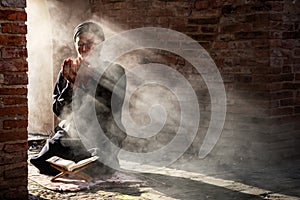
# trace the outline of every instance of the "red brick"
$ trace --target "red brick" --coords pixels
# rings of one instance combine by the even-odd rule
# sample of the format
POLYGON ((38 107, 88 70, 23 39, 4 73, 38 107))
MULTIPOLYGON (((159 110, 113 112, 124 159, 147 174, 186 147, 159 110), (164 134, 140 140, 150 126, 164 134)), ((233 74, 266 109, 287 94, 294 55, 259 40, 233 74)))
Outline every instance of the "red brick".
MULTIPOLYGON (((164 6, 165 6, 165 2, 159 1, 153 1, 151 5, 152 8, 160 8, 164 6)), ((127 1, 127 8, 131 9, 138 8, 136 7, 136 3, 135 1, 133 2, 129 1, 128 3, 127 1)))
POLYGON ((7 7, 26 7, 26 0, 1 0, 1 5, 7 7))
MULTIPOLYGON (((165 17, 172 16, 174 12, 169 9, 156 9, 154 10, 150 10, 146 11, 149 13, 147 15, 152 17, 165 17)), ((136 18, 136 16, 140 16, 140 17, 147 18, 146 14, 146 13, 142 11, 144 10, 137 10, 139 11, 135 11, 134 14, 135 16, 132 16, 132 18, 136 18)))
POLYGON ((282 37, 282 32, 280 31, 269 31, 269 38, 274 39, 281 39, 282 37))
POLYGON ((158 22, 160 23, 158 24, 165 25, 169 25, 171 20, 170 19, 169 17, 159 17, 158 22))
POLYGON ((18 116, 16 115, 26 116, 28 113, 28 107, 26 106, 27 107, 23 106, 19 106, 21 107, 8 107, 0 108, 0 116, 18 116))
POLYGON ((280 107, 278 106, 280 105, 278 100, 273 101, 275 100, 271 101, 273 100, 269 101, 269 108, 271 109, 280 107))
POLYGON ((219 34, 218 36, 218 40, 225 41, 233 41, 234 39, 234 35, 232 34, 219 34))
POLYGON ((268 1, 268 5, 271 5, 272 9, 272 11, 279 11, 277 12, 283 11, 283 6, 284 8, 283 0, 282 2, 278 1, 280 2, 274 2, 270 1, 269 3, 268 1))
POLYGON ((300 37, 300 32, 283 32, 282 34, 282 38, 285 39, 299 39, 300 37))
POLYGON ((14 47, 16 48, 11 47, 9 48, 2 48, 1 50, 2 54, 2 58, 27 58, 27 50, 26 48, 22 48, 14 47))
MULTIPOLYGON (((177 7, 176 10, 176 16, 185 17, 190 16, 191 12, 191 11, 192 10, 181 7, 177 7)), ((192 13, 193 15, 193 12, 192 13)))
POLYGON ((245 17, 246 22, 251 22, 255 24, 258 23, 265 23, 269 22, 270 14, 268 13, 264 13, 262 14, 254 14, 246 15, 246 19, 245 17))
POLYGON ((216 33, 217 31, 217 26, 201 26, 201 31, 204 33, 216 33))
POLYGON ((209 1, 207 0, 198 0, 196 1, 194 6, 196 10, 202 10, 207 9, 209 5, 209 1))
POLYGON ((298 113, 296 114, 300 113, 300 106, 295 106, 295 113, 298 113))
POLYGON ((252 43, 253 47, 259 47, 260 48, 265 47, 266 48, 270 46, 270 42, 267 40, 263 39, 261 40, 253 40, 252 43))
POLYGON ((200 25, 205 24, 217 24, 219 22, 219 18, 217 17, 213 17, 215 18, 192 18, 188 19, 188 24, 196 24, 200 25))
POLYGON ((27 19, 27 15, 25 11, 21 11, 9 10, 1 10, 0 15, 0 20, 17 21, 26 21, 27 19))
POLYGON ((242 59, 244 60, 241 60, 241 65, 251 66, 251 72, 255 74, 265 74, 269 73, 270 70, 267 68, 265 67, 268 66, 268 63, 261 63, 253 61, 247 61, 246 59, 242 59))
POLYGON ((11 23, 2 23, 1 25, 2 29, 2 33, 11 33, 22 34, 26 34, 27 32, 27 26, 25 24, 11 23))
POLYGON ((276 57, 282 57, 283 56, 282 53, 282 49, 277 48, 275 49, 271 49, 270 52, 270 56, 274 57, 278 56, 276 57))
POLYGON ((300 80, 300 73, 296 73, 295 76, 295 80, 298 81, 300 80))
POLYGON ((198 26, 181 26, 175 25, 177 26, 171 26, 171 28, 177 31, 186 33, 189 32, 198 32, 198 26))
POLYGON ((232 41, 228 42, 228 45, 230 49, 250 49, 252 48, 252 44, 251 41, 232 41))
POLYGON ((282 40, 282 44, 281 47, 287 49, 293 49, 295 46, 295 42, 292 40, 282 40))
POLYGON ((276 82, 272 82, 274 83, 271 83, 268 85, 269 91, 277 91, 282 89, 282 83, 278 82, 280 83, 276 82))
POLYGON ((255 83, 260 82, 270 82, 270 79, 268 75, 264 74, 256 74, 252 75, 253 82, 257 82, 255 83))
POLYGON ((295 26, 294 23, 283 23, 281 29, 287 31, 294 31, 295 30, 295 26))
POLYGON ((117 2, 113 4, 113 9, 122 9, 126 8, 126 6, 125 2, 117 2))
POLYGON ((282 69, 282 73, 292 73, 292 67, 290 66, 283 66, 282 69))
POLYGON ((240 31, 242 32, 238 32, 234 34, 236 39, 238 40, 239 39, 264 39, 268 38, 268 32, 260 31, 254 31, 246 32, 240 31))
MULTIPOLYGON (((212 8, 219 8, 223 6, 224 6, 224 2, 222 1, 216 0, 214 1, 209 1, 209 7, 212 8)), ((229 1, 227 1, 229 5, 231 3, 229 2, 233 3, 230 1, 228 0, 229 1)))
POLYGON ((274 29, 278 30, 282 29, 282 22, 276 21, 272 21, 270 22, 268 23, 270 24, 263 24, 265 25, 261 24, 260 25, 260 26, 254 26, 258 28, 260 28, 258 27, 262 26, 269 29, 274 29))
POLYGON ((256 5, 251 6, 251 8, 250 9, 254 11, 268 11, 272 10, 272 6, 267 4, 260 4, 256 5))
POLYGON ((300 58, 293 58, 292 60, 292 64, 296 64, 294 65, 300 64, 300 58))
POLYGON ((154 24, 158 24, 159 18, 155 17, 150 17, 145 19, 145 24, 150 24, 148 25, 154 24))
POLYGON ((281 91, 279 92, 271 93, 271 99, 275 100, 276 99, 292 98, 293 98, 293 94, 294 95, 292 91, 281 91))
POLYGON ((206 34, 195 34, 195 35, 193 34, 189 36, 191 37, 195 40, 198 41, 205 41, 209 40, 207 41, 212 40, 210 41, 214 40, 215 36, 214 35, 206 34))
POLYGON ((270 47, 281 47, 282 45, 282 40, 278 39, 270 39, 269 41, 270 47))
POLYGON ((271 66, 269 69, 269 73, 273 75, 275 74, 276 75, 281 74, 282 70, 282 68, 280 67, 274 66, 276 67, 271 66))
POLYGON ((28 124, 28 121, 27 120, 23 120, 19 119, 20 120, 4 120, 3 123, 3 128, 6 130, 8 130, 16 128, 27 128, 28 124))
POLYGON ((0 88, 0 95, 27 95, 28 90, 26 89, 28 88, 0 88))
MULTIPOLYGON (((27 152, 25 151, 26 152, 22 152, 6 153, 1 155, 0 159, 0 163, 1 165, 6 164, 14 164, 19 162, 23 162, 26 161, 27 156, 27 152)), ((1 180, 0 185, 0 189, 2 185, 3 187, 3 183, 1 180)))
POLYGON ((27 85, 28 83, 28 76, 25 72, 24 74, 5 74, 4 77, 4 84, 9 85, 27 85))
POLYGON ((254 53, 255 57, 258 58, 268 58, 270 55, 270 53, 269 49, 262 49, 260 50, 255 50, 254 53))
POLYGON ((28 101, 26 97, 4 97, 0 98, 0 103, 2 103, 4 105, 19 105, 24 104, 26 105, 28 101))
POLYGON ((284 63, 283 64, 283 59, 279 57, 271 57, 270 60, 270 67, 282 68, 280 67, 282 67, 284 63))
POLYGON ((25 130, 11 131, 7 131, 5 132, 0 130, 0 142, 4 142, 20 140, 27 140, 28 136, 28 132, 25 130))
POLYGON ((270 13, 269 18, 271 19, 269 20, 276 21, 281 21, 282 19, 283 14, 281 13, 270 13))
POLYGON ((244 31, 249 32, 247 31, 252 31, 253 29, 251 24, 232 24, 234 25, 230 25, 222 26, 221 28, 221 32, 224 33, 232 33, 244 31))
POLYGON ((27 151, 27 141, 26 143, 22 143, 10 144, 5 144, 4 149, 4 151, 8 153, 17 152, 27 151))
MULTIPOLYGON (((274 24, 270 24, 270 22, 266 22, 262 21, 264 22, 257 22, 253 24, 253 30, 260 31, 268 30, 271 29, 275 29, 271 26, 273 25, 274 27, 274 24)), ((277 24, 276 24, 277 26, 279 25, 277 24)))
POLYGON ((293 66, 293 72, 297 73, 300 72, 300 66, 293 66))
POLYGON ((297 96, 295 100, 294 98, 294 102, 296 106, 300 106, 300 98, 298 97, 297 99, 297 96))
POLYGON ((25 46, 26 44, 26 38, 25 36, 21 36, 7 35, 0 35, 0 45, 7 46, 25 46))
MULTIPOLYGON (((186 25, 186 20, 183 18, 175 17, 177 18, 172 18, 172 23, 180 26, 180 25, 184 26, 182 25, 186 25)), ((188 25, 187 27, 189 27, 188 25)), ((193 27, 192 25, 191 27, 193 27)))
POLYGON ((284 99, 280 100, 280 106, 290 106, 294 105, 294 99, 290 98, 291 99, 284 99))
POLYGON ((216 49, 224 49, 228 48, 228 42, 221 42, 223 41, 219 42, 215 41, 217 42, 213 42, 213 46, 212 47, 216 49))
POLYGON ((293 59, 288 58, 284 57, 283 56, 283 61, 281 66, 285 66, 292 65, 295 60, 295 58, 293 59))
POLYGON ((22 166, 24 167, 20 167, 4 171, 4 176, 6 179, 20 177, 24 177, 27 173, 27 166, 22 166))
POLYGON ((28 70, 28 64, 25 59, 22 61, 0 61, 0 72, 27 72, 28 70))
POLYGON ((300 88, 300 83, 288 82, 284 83, 283 82, 283 87, 281 88, 286 89, 296 89, 300 88))
POLYGON ((300 56, 300 49, 298 48, 299 49, 294 49, 294 55, 296 56, 300 56))
POLYGON ((273 116, 288 115, 293 114, 294 109, 292 108, 294 107, 286 107, 284 108, 280 108, 272 109, 270 112, 271 115, 273 116))
POLYGON ((239 74, 241 75, 237 75, 233 78, 235 78, 235 81, 240 82, 247 83, 251 83, 252 81, 252 76, 250 75, 245 75, 239 74))
POLYGON ((203 48, 207 50, 208 48, 209 50, 211 46, 211 42, 205 41, 199 41, 199 43, 203 48))
POLYGON ((274 82, 279 82, 290 81, 294 80, 294 75, 292 74, 279 74, 277 75, 270 75, 271 81, 274 82))

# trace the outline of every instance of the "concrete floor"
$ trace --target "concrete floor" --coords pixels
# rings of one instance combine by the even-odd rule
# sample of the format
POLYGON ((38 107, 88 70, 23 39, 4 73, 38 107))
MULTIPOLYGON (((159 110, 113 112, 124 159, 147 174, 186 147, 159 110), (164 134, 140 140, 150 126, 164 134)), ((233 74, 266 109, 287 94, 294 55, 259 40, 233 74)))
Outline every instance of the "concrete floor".
MULTIPOLYGON (((228 168, 205 165, 195 158, 190 160, 182 159, 166 169, 166 167, 161 168, 152 166, 142 165, 136 163, 125 161, 121 161, 121 166, 136 170, 139 174, 147 180, 146 186, 135 188, 113 188, 105 189, 97 187, 77 192, 56 192, 48 190, 29 180, 28 186, 29 192, 29 199, 110 199, 114 200, 123 199, 133 200, 138 199, 166 199, 164 200, 175 199, 188 200, 215 199, 226 200, 237 199, 241 200, 248 199, 268 199, 285 200, 300 199, 300 162, 294 162, 279 166, 258 167, 255 169, 240 168, 236 166, 228 168)), ((36 153, 29 150, 29 157, 36 153)))
MULTIPOLYGON (((251 199, 266 199, 287 200, 300 199, 300 160, 287 162, 280 165, 256 165, 251 167, 234 165, 230 166, 221 166, 211 163, 204 163, 201 159, 189 157, 180 159, 169 167, 159 167, 144 165, 132 162, 124 161, 120 161, 122 168, 131 169, 138 173, 138 176, 142 177, 147 181, 146 186, 141 187, 123 188, 117 187, 105 189, 99 187, 89 188, 91 189, 75 192, 57 192, 49 190, 30 180, 28 180, 29 199, 106 199, 119 200, 123 199, 134 200, 138 199, 145 200, 159 199, 168 200, 172 199, 189 200, 200 200, 204 199, 229 200, 236 199, 240 200, 251 199)), ((44 137, 31 135, 29 138, 29 145, 28 158, 37 154, 43 145, 44 137)))

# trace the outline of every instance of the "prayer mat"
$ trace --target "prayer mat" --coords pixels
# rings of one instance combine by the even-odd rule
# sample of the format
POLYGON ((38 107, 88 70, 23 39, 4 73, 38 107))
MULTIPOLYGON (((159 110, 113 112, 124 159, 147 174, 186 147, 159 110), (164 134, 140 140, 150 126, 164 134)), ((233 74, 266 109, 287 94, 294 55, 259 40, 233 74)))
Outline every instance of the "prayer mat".
POLYGON ((71 175, 69 176, 58 178, 59 181, 53 182, 50 180, 55 176, 43 175, 45 174, 40 174, 38 169, 33 166, 29 164, 28 167, 28 178, 33 181, 48 189, 55 191, 81 191, 79 190, 89 189, 93 187, 106 188, 113 188, 136 187, 140 187, 145 186, 146 182, 140 178, 135 174, 131 174, 119 171, 109 176, 105 176, 93 179, 93 181, 87 182, 76 177, 71 175))

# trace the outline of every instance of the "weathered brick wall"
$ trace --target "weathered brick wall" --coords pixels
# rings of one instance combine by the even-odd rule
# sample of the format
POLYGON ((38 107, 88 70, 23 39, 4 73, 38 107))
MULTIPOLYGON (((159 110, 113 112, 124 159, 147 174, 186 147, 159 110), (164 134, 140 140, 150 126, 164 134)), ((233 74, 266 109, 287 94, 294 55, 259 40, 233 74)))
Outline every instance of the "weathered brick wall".
MULTIPOLYGON (((277 161, 283 158, 299 157, 299 124, 299 68, 299 2, 295 4, 291 1, 255 1, 233 0, 226 1, 212 0, 198 0, 194 1, 180 0, 165 1, 161 0, 141 0, 137 1, 127 0, 95 0, 93 6, 93 12, 101 18, 106 24, 115 26, 122 30, 148 26, 155 26, 169 28, 182 32, 199 42, 211 55, 220 71, 225 84, 228 107, 226 121, 220 140, 209 157, 217 160, 221 163, 243 163, 246 159, 248 165, 250 161, 277 161)), ((196 73, 189 64, 167 53, 162 53, 163 55, 161 63, 170 65, 182 73, 192 84, 201 102, 200 109, 204 117, 200 123, 199 134, 189 151, 191 153, 197 153, 206 130, 208 123, 205 119, 209 114, 209 95, 203 88, 204 84, 196 73)), ((157 62, 157 56, 145 56, 147 61, 157 62)))
POLYGON ((270 143, 269 148, 270 151, 279 151, 285 158, 299 158, 300 142, 299 134, 300 128, 299 124, 300 120, 299 109, 300 102, 299 91, 300 87, 299 70, 300 59, 299 58, 299 50, 300 44, 299 40, 300 36, 299 31, 299 16, 300 10, 299 1, 295 2, 285 0, 277 2, 278 13, 273 13, 270 23, 272 25, 270 31, 270 82, 270 113, 271 121, 274 126, 272 126, 271 131, 273 139, 270 143), (293 149, 290 147, 297 147, 293 149))
POLYGON ((16 1, 12 0, 0 0, 0 48, 1 52, 0 57, 0 139, 0 199, 27 199, 27 115, 28 111, 27 104, 27 90, 26 86, 28 82, 27 74, 26 73, 28 69, 27 62, 26 38, 27 28, 25 23, 26 19, 26 15, 25 8, 26 4, 25 0, 16 1))

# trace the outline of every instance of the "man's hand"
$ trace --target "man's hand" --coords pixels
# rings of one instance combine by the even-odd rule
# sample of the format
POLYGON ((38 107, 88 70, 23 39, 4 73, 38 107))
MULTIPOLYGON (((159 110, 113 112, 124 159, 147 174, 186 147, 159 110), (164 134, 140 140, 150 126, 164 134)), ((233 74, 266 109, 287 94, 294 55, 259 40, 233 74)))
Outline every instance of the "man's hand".
POLYGON ((77 76, 77 73, 79 69, 80 65, 78 65, 77 58, 75 62, 71 59, 68 59, 64 60, 64 61, 62 65, 62 74, 64 78, 73 84, 74 84, 76 76, 77 76))
POLYGON ((80 68, 82 68, 81 71, 80 79, 76 81, 77 85, 84 84, 86 84, 91 77, 93 73, 93 70, 89 67, 88 66, 89 64, 79 57, 74 61, 70 59, 66 59, 62 65, 62 74, 64 78, 73 84, 75 83, 75 80, 77 76, 77 74, 80 68))

